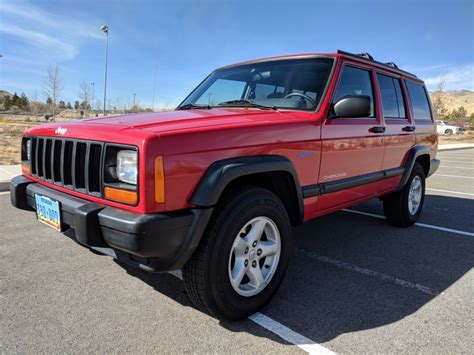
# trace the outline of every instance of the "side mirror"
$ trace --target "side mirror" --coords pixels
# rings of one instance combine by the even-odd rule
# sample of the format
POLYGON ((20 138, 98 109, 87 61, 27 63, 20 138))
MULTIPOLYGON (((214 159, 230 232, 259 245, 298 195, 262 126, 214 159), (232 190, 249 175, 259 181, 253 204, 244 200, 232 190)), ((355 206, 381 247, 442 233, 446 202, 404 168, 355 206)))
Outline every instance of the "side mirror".
POLYGON ((334 113, 336 117, 369 117, 371 113, 371 106, 370 104, 371 100, 369 96, 365 95, 348 95, 343 97, 334 104, 333 109, 334 113))

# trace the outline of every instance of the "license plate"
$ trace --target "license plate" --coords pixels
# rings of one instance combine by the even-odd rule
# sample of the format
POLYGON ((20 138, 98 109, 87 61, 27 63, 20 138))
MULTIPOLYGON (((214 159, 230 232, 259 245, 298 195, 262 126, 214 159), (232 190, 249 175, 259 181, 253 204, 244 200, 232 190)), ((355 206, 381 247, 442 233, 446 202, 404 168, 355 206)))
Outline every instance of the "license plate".
POLYGON ((60 207, 59 202, 48 197, 36 194, 35 193, 36 210, 37 220, 53 228, 58 231, 61 231, 61 226, 60 207))

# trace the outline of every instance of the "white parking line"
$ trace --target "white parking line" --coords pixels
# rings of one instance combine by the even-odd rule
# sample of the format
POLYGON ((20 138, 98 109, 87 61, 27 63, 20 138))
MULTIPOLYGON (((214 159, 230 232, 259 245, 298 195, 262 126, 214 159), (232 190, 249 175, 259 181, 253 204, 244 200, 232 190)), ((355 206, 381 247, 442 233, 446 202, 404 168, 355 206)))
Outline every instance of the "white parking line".
MULTIPOLYGON (((463 163, 461 164, 468 163, 472 163, 474 161, 470 160, 459 160, 455 159, 457 160, 446 159, 445 162, 448 163, 463 163)), ((469 165, 471 164, 467 164, 469 165)))
POLYGON ((463 169, 474 170, 474 168, 467 167, 463 167, 449 166, 450 165, 446 166, 445 164, 441 164, 443 165, 440 165, 440 170, 441 168, 448 169, 463 169))
POLYGON ((324 347, 316 343, 300 334, 295 332, 289 328, 267 316, 258 312, 253 315, 249 317, 249 319, 264 328, 279 336, 279 337, 288 342, 297 346, 310 354, 335 354, 335 353, 324 347))
MULTIPOLYGON (((415 225, 421 227, 438 230, 456 234, 467 236, 474 237, 474 233, 470 232, 453 229, 444 227, 427 224, 417 222, 415 225)), ((380 215, 370 213, 366 212, 349 209, 343 209, 342 211, 358 214, 377 218, 381 219, 385 219, 385 217, 380 215)))
MULTIPOLYGON (((325 354, 329 355, 335 353, 309 339, 267 316, 259 312, 258 312, 247 318, 250 320, 273 333, 288 342, 311 354, 325 354)), ((182 271, 180 270, 168 272, 168 273, 183 281, 182 271)))
POLYGON ((474 179, 474 177, 470 176, 462 176, 454 175, 438 174, 433 175, 435 176, 452 177, 457 178, 474 179))
POLYGON ((465 195, 474 196, 474 193, 456 192, 458 191, 444 190, 440 189, 426 188, 426 190, 430 191, 434 191, 448 193, 454 194, 465 195))
POLYGON ((306 256, 317 260, 321 262, 327 263, 337 267, 337 268, 351 271, 359 273, 376 278, 383 281, 387 281, 402 287, 411 288, 415 289, 423 293, 428 294, 432 296, 436 296, 440 294, 440 293, 426 286, 401 279, 397 278, 393 276, 361 267, 354 265, 341 261, 317 254, 317 253, 300 249, 296 249, 297 252, 301 252, 306 256))

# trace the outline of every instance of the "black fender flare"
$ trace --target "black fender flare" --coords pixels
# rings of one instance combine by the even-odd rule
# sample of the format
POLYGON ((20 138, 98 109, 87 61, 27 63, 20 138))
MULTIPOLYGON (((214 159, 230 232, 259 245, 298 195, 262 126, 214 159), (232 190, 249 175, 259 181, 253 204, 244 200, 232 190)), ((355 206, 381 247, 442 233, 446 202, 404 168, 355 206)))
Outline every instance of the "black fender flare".
POLYGON ((199 182, 188 203, 201 207, 211 207, 216 205, 225 188, 234 180, 243 176, 261 173, 276 172, 285 172, 290 174, 297 200, 299 223, 303 222, 304 209, 302 191, 296 171, 293 164, 288 158, 278 155, 260 155, 256 156, 249 156, 230 158, 217 161, 211 164, 206 171, 199 182))
POLYGON ((410 149, 405 165, 405 169, 401 180, 397 189, 397 191, 401 190, 407 183, 412 171, 417 158, 423 155, 427 155, 430 159, 430 163, 431 161, 430 154, 430 150, 428 146, 417 146, 410 149))

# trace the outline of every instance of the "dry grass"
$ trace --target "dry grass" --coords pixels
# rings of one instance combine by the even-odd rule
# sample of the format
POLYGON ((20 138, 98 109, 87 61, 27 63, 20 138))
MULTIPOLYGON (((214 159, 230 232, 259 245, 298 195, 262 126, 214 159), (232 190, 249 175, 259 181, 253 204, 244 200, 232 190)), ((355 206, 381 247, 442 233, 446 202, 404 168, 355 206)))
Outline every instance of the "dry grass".
POLYGON ((439 136, 439 143, 442 144, 466 143, 474 143, 474 131, 470 130, 461 135, 443 136, 439 136))
POLYGON ((28 128, 35 125, 35 123, 28 124, 24 123, 19 124, 13 123, 5 123, 2 121, 0 121, 0 165, 11 165, 20 163, 20 156, 21 136, 23 131, 28 128))

